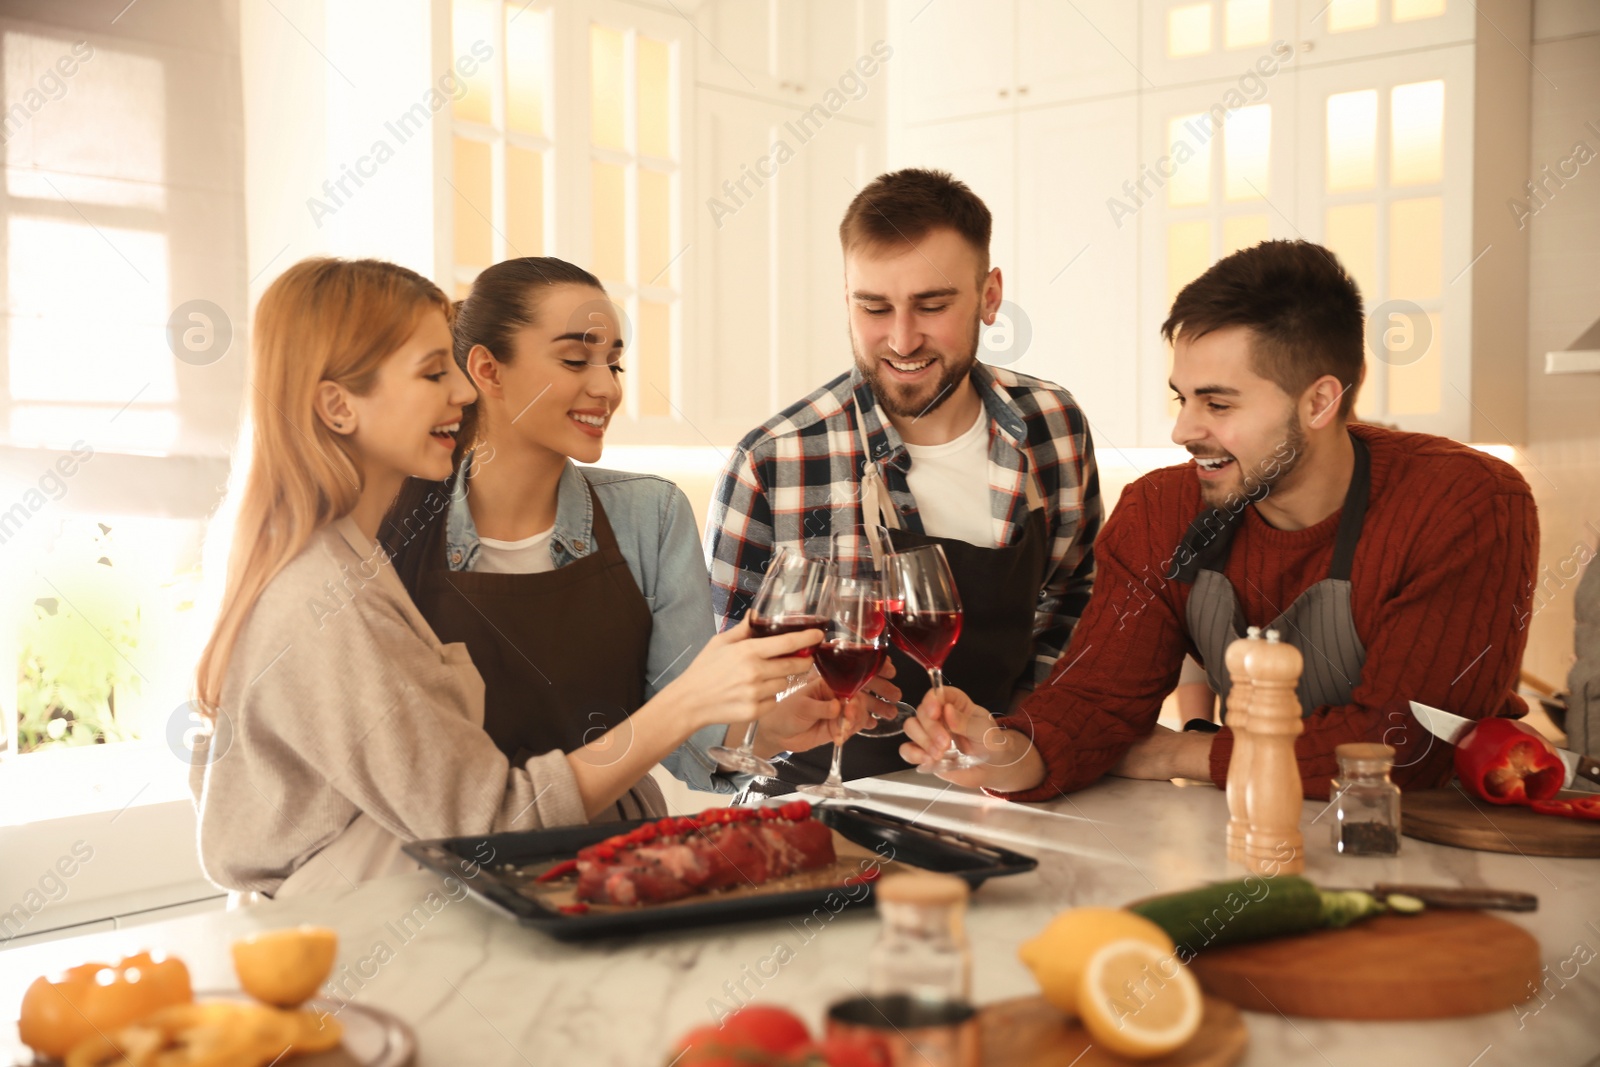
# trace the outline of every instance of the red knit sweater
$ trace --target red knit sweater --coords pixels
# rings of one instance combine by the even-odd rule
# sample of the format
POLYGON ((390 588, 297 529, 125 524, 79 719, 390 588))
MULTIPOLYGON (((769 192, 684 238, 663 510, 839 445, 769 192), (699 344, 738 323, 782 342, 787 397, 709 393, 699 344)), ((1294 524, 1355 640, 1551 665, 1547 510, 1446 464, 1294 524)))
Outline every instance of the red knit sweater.
MULTIPOLYGON (((1334 746, 1351 741, 1381 741, 1396 747, 1394 779, 1403 789, 1444 785, 1451 773, 1451 747, 1432 738, 1407 709, 1410 698, 1472 718, 1523 715, 1528 708, 1513 692, 1526 639, 1538 541, 1536 508, 1525 480, 1509 464, 1445 438, 1354 425, 1371 452, 1371 495, 1352 569, 1352 608, 1367 658, 1351 704, 1317 708, 1306 720, 1295 750, 1306 796, 1326 797, 1337 768, 1334 746)), ((1051 679, 1002 724, 1031 733, 1046 765, 1046 780, 1033 790, 1005 795, 1023 801, 1047 800, 1092 783, 1117 763, 1132 743, 1153 731, 1163 699, 1176 685, 1185 653, 1198 656, 1183 621, 1192 585, 1163 579, 1164 568, 1202 504, 1192 463, 1151 472, 1128 486, 1096 543, 1097 573, 1092 599, 1051 679)), ((1239 525, 1224 573, 1233 585, 1248 625, 1268 624, 1311 584, 1328 577, 1339 513, 1303 530, 1283 531, 1267 526, 1252 505, 1239 525)), ((1210 753, 1211 779, 1223 787, 1234 740, 1226 727, 1214 736, 1210 753)))

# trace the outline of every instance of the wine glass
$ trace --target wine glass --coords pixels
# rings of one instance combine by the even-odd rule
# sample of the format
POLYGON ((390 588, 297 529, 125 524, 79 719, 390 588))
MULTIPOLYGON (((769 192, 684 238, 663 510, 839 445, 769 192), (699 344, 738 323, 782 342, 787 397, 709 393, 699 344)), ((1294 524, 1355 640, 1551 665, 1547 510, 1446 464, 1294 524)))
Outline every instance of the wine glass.
MULTIPOLYGON (((818 672, 842 705, 846 705, 879 672, 887 652, 881 588, 876 580, 840 576, 836 571, 829 577, 823 601, 827 619, 826 640, 814 648, 813 660, 818 672)), ((842 783, 841 766, 847 718, 842 714, 831 724, 834 746, 829 775, 823 783, 799 785, 798 792, 831 799, 863 799, 867 795, 842 783)))
MULTIPOLYGON (((959 638, 964 616, 958 592, 941 545, 920 546, 885 557, 885 616, 895 644, 928 672, 936 703, 942 710, 944 681, 941 667, 959 638)), ((937 760, 919 765, 918 770, 924 773, 970 769, 988 762, 985 756, 960 751, 952 733, 947 751, 937 760)))
MULTIPOLYGON (((831 573, 838 577, 855 578, 878 583, 880 598, 883 583, 870 548, 874 530, 858 525, 835 531, 831 536, 831 573)), ((890 700, 863 686, 859 691, 866 699, 870 724, 856 731, 859 736, 884 738, 903 735, 905 720, 915 714, 915 708, 903 702, 890 700)), ((888 545, 888 530, 880 525, 876 530, 879 544, 888 545)))
MULTIPOLYGON (((827 575, 827 561, 807 557, 796 548, 781 545, 776 551, 747 615, 753 637, 766 637, 809 629, 827 629, 821 601, 827 575)), ((724 765, 742 772, 775 778, 779 770, 770 762, 754 754, 753 743, 757 722, 747 723, 743 739, 736 749, 721 745, 708 748, 708 753, 724 765)), ((793 652, 794 656, 811 657, 810 647, 793 652)), ((780 698, 797 688, 802 681, 780 694, 780 698)))

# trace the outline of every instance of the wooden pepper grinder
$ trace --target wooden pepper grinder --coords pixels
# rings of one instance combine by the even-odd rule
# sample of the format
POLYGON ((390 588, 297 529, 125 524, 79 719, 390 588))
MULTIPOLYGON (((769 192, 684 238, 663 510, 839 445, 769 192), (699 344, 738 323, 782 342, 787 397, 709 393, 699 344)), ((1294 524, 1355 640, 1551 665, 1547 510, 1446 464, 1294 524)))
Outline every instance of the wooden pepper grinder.
POLYGON ((1303 667, 1303 656, 1294 646, 1281 642, 1276 630, 1267 630, 1264 641, 1245 651, 1244 666, 1253 688, 1247 719, 1253 748, 1246 788, 1246 804, 1249 822, 1245 843, 1245 864, 1253 873, 1265 875, 1298 873, 1304 870, 1303 840, 1298 826, 1304 797, 1294 751, 1294 738, 1302 732, 1301 710, 1296 690, 1303 667))
POLYGON ((1225 663, 1231 679, 1231 687, 1226 703, 1226 724, 1233 732, 1234 740, 1226 784, 1226 793, 1229 816, 1226 843, 1228 861, 1241 864, 1245 863, 1245 844, 1249 823, 1246 803, 1247 783, 1249 779, 1253 744, 1249 729, 1249 708, 1253 689, 1245 664, 1245 657, 1250 650, 1261 643, 1259 627, 1248 627, 1246 638, 1233 641, 1226 650, 1225 663))

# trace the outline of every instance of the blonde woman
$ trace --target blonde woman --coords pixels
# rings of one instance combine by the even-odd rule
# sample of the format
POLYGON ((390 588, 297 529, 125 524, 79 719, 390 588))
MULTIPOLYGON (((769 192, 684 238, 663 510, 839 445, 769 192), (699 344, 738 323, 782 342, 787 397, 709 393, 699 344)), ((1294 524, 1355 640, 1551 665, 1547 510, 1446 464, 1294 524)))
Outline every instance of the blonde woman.
POLYGON ((820 631, 760 639, 735 630, 716 638, 680 677, 625 722, 573 752, 551 751, 515 768, 484 731, 484 686, 463 645, 442 643, 413 604, 375 541, 380 520, 408 477, 439 480, 450 475, 459 419, 476 394, 453 360, 447 297, 412 271, 380 261, 313 259, 293 266, 271 285, 257 306, 249 378, 250 460, 240 487, 221 609, 197 671, 199 703, 215 730, 197 746, 191 776, 200 814, 200 860, 209 878, 231 889, 280 897, 415 869, 399 850, 404 840, 578 824, 606 810, 661 758, 707 724, 751 721, 774 706, 774 698, 809 662, 793 653, 820 640, 820 631))

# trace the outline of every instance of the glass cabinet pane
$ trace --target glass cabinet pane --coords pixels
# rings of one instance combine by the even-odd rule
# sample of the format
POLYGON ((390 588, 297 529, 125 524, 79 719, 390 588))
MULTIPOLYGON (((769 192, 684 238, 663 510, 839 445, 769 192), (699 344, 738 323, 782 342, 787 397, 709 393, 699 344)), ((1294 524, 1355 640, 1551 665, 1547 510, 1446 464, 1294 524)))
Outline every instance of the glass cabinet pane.
POLYGON ((1391 161, 1390 184, 1395 186, 1436 183, 1442 179, 1442 141, 1444 114, 1444 85, 1442 79, 1393 87, 1391 94, 1391 161))
POLYGON ((1377 279, 1377 239, 1376 232, 1377 210, 1373 203, 1328 206, 1325 219, 1324 244, 1333 251, 1345 268, 1355 280, 1367 305, 1372 306, 1378 298, 1377 279))
POLYGON ((1388 298, 1422 301, 1437 298, 1442 293, 1442 198, 1436 196, 1395 201, 1390 204, 1389 271, 1388 298))
POLYGON ((1271 105, 1262 104, 1231 111, 1224 123, 1224 186, 1226 198, 1231 201, 1259 199, 1269 195, 1269 175, 1271 132, 1271 105))
POLYGON ((510 254, 520 256, 538 256, 544 254, 544 158, 542 153, 508 145, 506 152, 506 236, 510 254))
POLYGON ((492 202, 491 148, 487 143, 457 136, 454 140, 453 182, 454 186, 453 205, 455 260, 457 264, 481 267, 494 263, 493 231, 490 222, 492 202))
POLYGON ((1329 32, 1341 32, 1375 26, 1378 20, 1378 0, 1333 0, 1328 6, 1326 17, 1329 32))
MULTIPOLYGON (((464 56, 473 57, 472 46, 481 41, 492 48, 495 40, 495 10, 498 6, 497 0, 454 0, 452 7, 452 60, 464 56)), ((492 74, 496 67, 495 60, 488 63, 478 63, 472 75, 463 79, 467 92, 452 104, 452 114, 455 119, 487 125, 491 122, 491 94, 492 74)))
POLYGON ((1168 183, 1168 204, 1175 207, 1206 204, 1210 201, 1211 139, 1196 143, 1199 139, 1186 130, 1186 124, 1192 123, 1198 126, 1211 123, 1209 115, 1197 114, 1173 117, 1169 122, 1167 145, 1189 145, 1194 151, 1193 156, 1180 163, 1174 155, 1175 172, 1168 183))
POLYGON ((639 282, 648 285, 671 285, 671 279, 662 276, 672 256, 670 244, 671 224, 671 175, 641 168, 638 173, 639 265, 639 282))
POLYGON ((1227 0, 1224 12, 1224 41, 1226 49, 1235 49, 1268 43, 1270 35, 1270 0, 1227 0))
POLYGON ((1174 58, 1201 55, 1210 51, 1212 46, 1212 4, 1208 2, 1175 7, 1168 11, 1167 18, 1168 56, 1174 58))
POLYGON ((640 299, 634 363, 639 375, 638 410, 641 416, 667 416, 671 414, 670 356, 671 344, 671 307, 666 303, 640 299))
POLYGON ((591 163, 591 194, 593 259, 592 270, 604 281, 626 282, 627 278, 625 233, 626 229, 625 171, 622 166, 595 161, 591 163))
POLYGON ((1373 188, 1376 180, 1377 90, 1360 90, 1330 95, 1327 99, 1326 118, 1327 191, 1332 192, 1373 188))
POLYGON ((625 148, 625 91, 624 36, 621 31, 595 24, 590 26, 590 43, 591 141, 598 147, 620 150, 625 148))
POLYGON ((636 42, 638 138, 638 149, 641 154, 665 158, 671 156, 671 107, 672 91, 670 46, 665 42, 639 37, 636 42))
POLYGON ((550 15, 548 11, 507 7, 505 32, 506 116, 507 127, 516 132, 538 135, 545 134, 546 87, 552 62, 550 43, 550 15))

